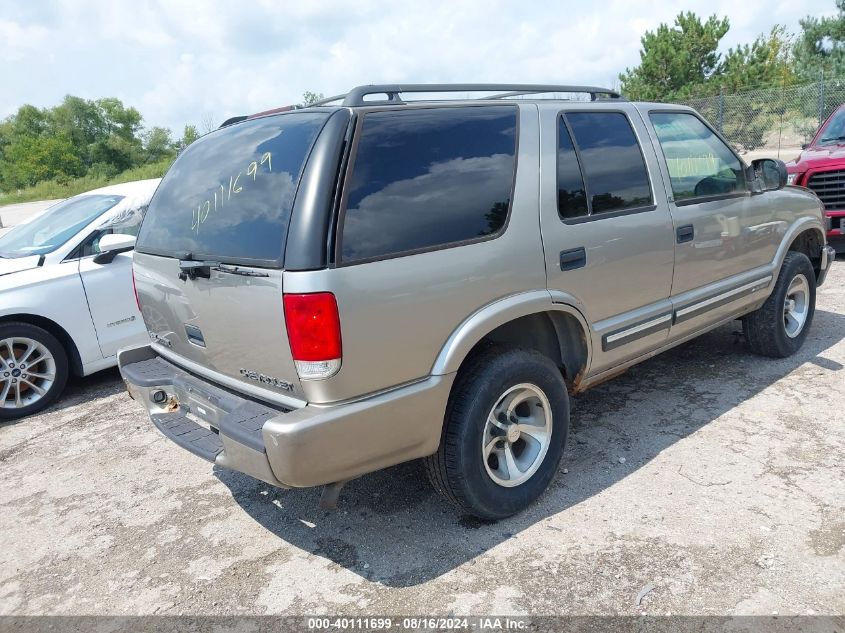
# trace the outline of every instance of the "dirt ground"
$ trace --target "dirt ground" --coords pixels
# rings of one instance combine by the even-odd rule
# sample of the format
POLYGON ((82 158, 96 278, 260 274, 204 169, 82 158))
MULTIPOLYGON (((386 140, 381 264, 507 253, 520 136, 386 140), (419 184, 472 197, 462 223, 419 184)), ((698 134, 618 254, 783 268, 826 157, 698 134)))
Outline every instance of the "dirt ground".
POLYGON ((418 464, 410 463, 354 481, 343 491, 338 512, 318 510, 319 490, 281 491, 242 475, 217 469, 164 439, 125 392, 115 370, 73 382, 60 403, 41 415, 0 428, 0 614, 641 614, 843 614, 845 608, 845 264, 840 257, 819 294, 815 320, 803 350, 792 359, 772 360, 751 356, 738 333, 739 324, 724 327, 632 369, 628 373, 573 400, 572 432, 559 475, 537 505, 515 518, 490 525, 459 517, 429 487, 418 464))

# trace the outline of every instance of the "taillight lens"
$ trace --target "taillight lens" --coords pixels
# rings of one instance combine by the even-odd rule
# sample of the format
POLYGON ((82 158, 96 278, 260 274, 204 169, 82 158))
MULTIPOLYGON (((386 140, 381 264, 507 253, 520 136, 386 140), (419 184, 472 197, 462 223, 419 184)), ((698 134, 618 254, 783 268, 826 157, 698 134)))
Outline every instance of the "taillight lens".
POLYGON ((132 266, 132 281, 133 291, 137 307, 140 313, 141 309, 136 285, 135 277, 134 266, 132 266))
POLYGON ((336 299, 332 293, 311 293, 307 294, 284 294, 283 300, 287 332, 293 358, 300 378, 305 379, 325 379, 335 374, 340 368, 342 355, 340 323, 336 299))

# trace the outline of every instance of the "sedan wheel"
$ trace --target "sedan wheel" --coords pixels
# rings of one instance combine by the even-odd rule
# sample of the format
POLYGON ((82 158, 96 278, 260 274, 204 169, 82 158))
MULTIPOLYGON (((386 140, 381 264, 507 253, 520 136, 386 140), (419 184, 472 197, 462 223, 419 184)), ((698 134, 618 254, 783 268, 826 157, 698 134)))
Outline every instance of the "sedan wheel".
POLYGON ((56 361, 45 345, 32 339, 24 337, 14 337, 0 340, 0 408, 23 408, 34 404, 49 392, 56 379, 56 361))
POLYGON ((60 342, 49 332, 32 324, 12 322, 0 324, 0 420, 16 419, 38 412, 56 400, 64 388, 68 375, 68 361, 66 353, 60 342))

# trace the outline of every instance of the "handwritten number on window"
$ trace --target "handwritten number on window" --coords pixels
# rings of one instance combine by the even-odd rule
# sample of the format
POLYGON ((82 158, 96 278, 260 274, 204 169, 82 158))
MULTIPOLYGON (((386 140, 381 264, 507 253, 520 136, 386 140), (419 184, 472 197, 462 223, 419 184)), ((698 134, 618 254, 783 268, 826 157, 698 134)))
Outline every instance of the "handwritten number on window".
MULTIPOLYGON (((215 214, 218 209, 218 192, 216 188, 212 197, 198 204, 196 208, 192 210, 192 221, 191 230, 199 231, 200 225, 206 222, 212 210, 212 201, 215 214)), ((232 196, 242 192, 245 185, 238 183, 244 172, 238 172, 237 175, 230 175, 228 193, 224 184, 219 184, 219 208, 223 209, 225 201, 231 200, 232 196)), ((260 168, 266 164, 268 174, 272 169, 272 157, 271 152, 265 152, 260 160, 249 163, 246 172, 247 176, 252 176, 255 183, 260 168)))

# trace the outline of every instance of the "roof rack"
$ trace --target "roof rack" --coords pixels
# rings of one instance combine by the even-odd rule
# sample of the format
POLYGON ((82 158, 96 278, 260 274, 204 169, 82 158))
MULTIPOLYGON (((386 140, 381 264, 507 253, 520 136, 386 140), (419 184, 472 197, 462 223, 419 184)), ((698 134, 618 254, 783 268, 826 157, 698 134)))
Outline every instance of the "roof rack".
POLYGON ((598 100, 598 95, 604 95, 608 98, 616 100, 624 100, 618 92, 605 88, 588 86, 542 84, 376 84, 356 87, 344 95, 338 95, 321 100, 311 105, 318 106, 342 100, 342 106, 359 106, 389 103, 404 103, 400 97, 401 93, 471 92, 495 92, 499 94, 482 97, 480 99, 502 99, 515 96, 548 93, 580 93, 589 94, 592 101, 598 100), (374 94, 385 94, 387 99, 380 101, 366 101, 365 97, 374 94))
POLYGON ((344 99, 346 95, 343 94, 338 95, 322 99, 309 104, 305 107, 320 106, 325 105, 331 103, 335 101, 339 101, 344 99))

